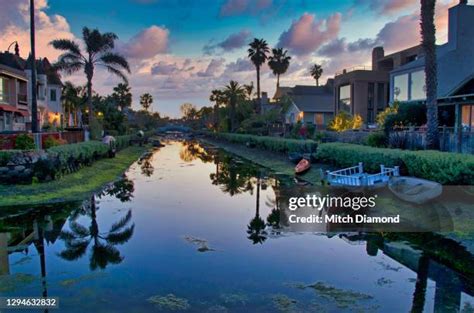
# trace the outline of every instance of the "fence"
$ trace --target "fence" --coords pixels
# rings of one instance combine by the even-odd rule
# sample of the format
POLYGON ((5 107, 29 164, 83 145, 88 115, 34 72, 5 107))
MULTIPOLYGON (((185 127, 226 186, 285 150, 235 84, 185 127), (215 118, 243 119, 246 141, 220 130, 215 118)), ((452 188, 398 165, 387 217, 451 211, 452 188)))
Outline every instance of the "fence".
MULTIPOLYGON (((42 145, 47 137, 53 137, 57 139, 61 138, 67 141, 68 144, 83 142, 84 140, 84 130, 73 130, 75 131, 53 132, 49 132, 41 133, 42 145)), ((0 150, 15 149, 15 145, 16 137, 21 134, 29 134, 26 132, 17 132, 11 133, 0 134, 0 150)))

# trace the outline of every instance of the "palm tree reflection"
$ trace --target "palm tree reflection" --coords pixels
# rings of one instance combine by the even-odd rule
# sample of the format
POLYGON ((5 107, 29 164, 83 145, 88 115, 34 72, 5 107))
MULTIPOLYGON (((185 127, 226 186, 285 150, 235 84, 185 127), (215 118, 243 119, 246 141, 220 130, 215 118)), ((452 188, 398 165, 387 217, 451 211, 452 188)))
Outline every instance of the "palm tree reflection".
POLYGON ((247 232, 249 241, 250 240, 255 244, 259 243, 262 244, 267 238, 267 232, 265 231, 266 225, 264 221, 260 216, 260 196, 261 180, 260 173, 257 177, 256 192, 256 213, 254 218, 250 222, 247 226, 247 232))
POLYGON ((130 225, 132 214, 130 209, 125 216, 117 222, 113 224, 107 232, 100 232, 99 224, 97 221, 96 211, 98 210, 95 200, 95 196, 92 196, 89 204, 85 209, 90 219, 90 224, 87 228, 74 220, 69 221, 69 226, 70 230, 65 230, 61 231, 60 237, 65 243, 65 249, 59 253, 60 258, 70 261, 74 261, 83 257, 86 253, 89 247, 91 251, 89 261, 89 266, 91 270, 101 269, 105 269, 108 264, 118 264, 122 262, 123 257, 115 246, 124 244, 133 236, 135 224, 130 225))

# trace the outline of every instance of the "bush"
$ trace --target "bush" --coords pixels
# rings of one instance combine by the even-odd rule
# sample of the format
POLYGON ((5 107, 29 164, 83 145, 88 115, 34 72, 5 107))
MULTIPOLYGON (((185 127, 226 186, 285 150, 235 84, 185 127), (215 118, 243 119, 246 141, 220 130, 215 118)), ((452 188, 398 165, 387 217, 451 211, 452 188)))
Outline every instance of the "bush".
POLYGON ((60 139, 56 139, 56 138, 52 136, 48 136, 44 141, 43 145, 43 149, 48 149, 52 147, 62 145, 68 143, 63 140, 60 139))
POLYGON ((400 103, 396 112, 385 116, 384 128, 387 133, 395 127, 420 126, 426 124, 426 105, 422 103, 400 103))
POLYGON ((35 146, 34 139, 27 134, 21 134, 17 136, 15 140, 15 149, 22 150, 31 150, 35 149, 35 146))
POLYGON ((474 185, 474 156, 453 153, 434 151, 405 151, 397 149, 379 148, 343 143, 326 143, 319 145, 317 153, 317 158, 322 162, 329 163, 341 168, 354 166, 359 162, 363 162, 365 169, 369 172, 379 172, 381 164, 389 167, 400 166, 402 174, 426 179, 436 181, 442 184, 451 185, 474 185))
POLYGON ((317 144, 314 140, 303 140, 282 138, 276 137, 260 136, 239 134, 225 133, 208 133, 215 138, 222 139, 235 143, 244 144, 248 142, 253 142, 260 148, 271 151, 275 152, 284 153, 295 151, 311 152, 316 150, 317 144))
POLYGON ((374 147, 382 148, 387 147, 387 136, 382 132, 373 132, 375 133, 371 133, 367 138, 367 145, 374 147))
POLYGON ((344 111, 340 111, 333 119, 328 125, 328 129, 333 131, 340 132, 348 130, 360 129, 361 128, 363 124, 363 120, 361 116, 357 114, 354 116, 344 111))
POLYGON ((101 142, 99 141, 87 141, 89 142, 84 142, 53 147, 47 150, 50 158, 58 158, 59 171, 64 172, 72 172, 85 165, 89 165, 96 159, 104 157, 108 154, 109 147, 101 142))

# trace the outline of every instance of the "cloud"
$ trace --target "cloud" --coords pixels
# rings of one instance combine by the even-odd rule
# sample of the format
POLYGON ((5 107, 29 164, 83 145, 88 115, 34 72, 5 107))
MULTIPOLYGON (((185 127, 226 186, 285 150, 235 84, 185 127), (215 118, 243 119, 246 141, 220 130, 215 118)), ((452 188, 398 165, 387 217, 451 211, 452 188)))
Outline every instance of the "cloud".
POLYGON ((226 71, 233 72, 238 72, 255 71, 255 66, 246 58, 238 58, 236 61, 228 63, 226 67, 226 71))
POLYGON ((314 52, 325 43, 337 37, 340 29, 341 19, 341 14, 337 13, 330 16, 326 19, 318 20, 313 14, 305 13, 297 20, 292 22, 292 24, 288 30, 283 32, 279 37, 278 46, 287 48, 290 52, 296 55, 307 55, 314 52))
POLYGON ((208 44, 203 48, 203 52, 208 55, 214 54, 219 47, 222 51, 226 52, 241 48, 247 45, 248 42, 251 35, 251 31, 244 29, 240 31, 232 34, 222 41, 216 44, 208 44))
POLYGON ((226 0, 221 6, 219 12, 219 17, 225 17, 243 15, 247 14, 252 15, 256 15, 272 7, 272 0, 226 0))
POLYGON ((407 0, 379 0, 375 1, 371 0, 355 0, 354 8, 367 7, 377 13, 386 15, 390 15, 407 9, 411 9, 419 5, 419 1, 407 0))
POLYGON ((216 76, 221 72, 221 68, 224 63, 225 63, 225 59, 224 58, 221 58, 217 59, 212 59, 208 65, 205 71, 201 71, 197 73, 197 76, 202 77, 212 77, 216 76))
POLYGON ((152 66, 151 70, 151 74, 154 75, 170 75, 177 72, 179 69, 176 63, 167 63, 164 61, 160 61, 152 66))
POLYGON ((167 28, 154 25, 141 31, 130 39, 129 41, 119 46, 119 50, 129 58, 146 59, 150 58, 158 54, 163 54, 168 51, 169 37, 169 31, 167 28))

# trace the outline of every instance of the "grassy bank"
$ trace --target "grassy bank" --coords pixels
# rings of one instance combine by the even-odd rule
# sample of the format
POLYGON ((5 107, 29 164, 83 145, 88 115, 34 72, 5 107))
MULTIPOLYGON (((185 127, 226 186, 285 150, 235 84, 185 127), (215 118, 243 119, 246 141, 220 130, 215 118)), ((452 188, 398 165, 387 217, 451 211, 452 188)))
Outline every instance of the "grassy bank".
POLYGON ((49 182, 30 185, 0 185, 0 206, 18 206, 78 201, 87 198, 90 193, 99 189, 105 184, 118 178, 147 148, 133 146, 124 149, 117 154, 115 158, 111 159, 101 159, 89 166, 85 167, 74 173, 65 176, 61 179, 49 182))

